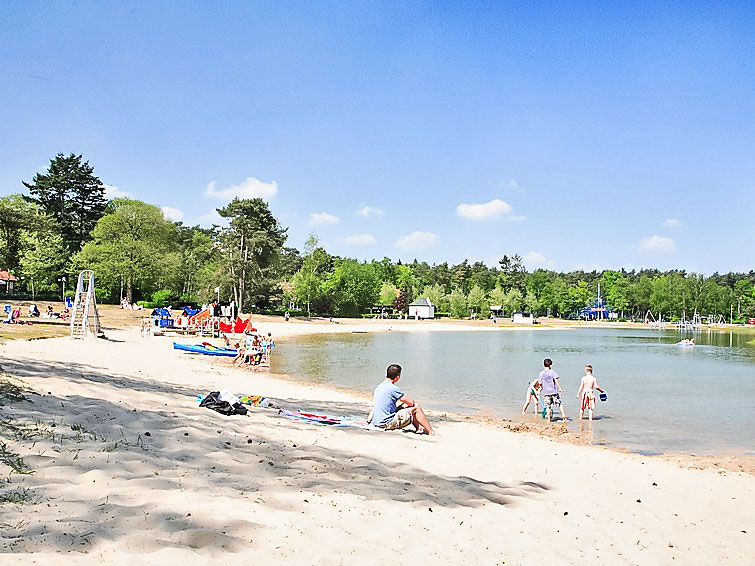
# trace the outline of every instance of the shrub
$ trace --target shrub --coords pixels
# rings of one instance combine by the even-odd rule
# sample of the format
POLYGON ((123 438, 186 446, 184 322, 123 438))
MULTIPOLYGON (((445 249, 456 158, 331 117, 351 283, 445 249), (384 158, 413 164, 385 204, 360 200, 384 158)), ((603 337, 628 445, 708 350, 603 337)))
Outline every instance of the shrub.
POLYGON ((176 303, 178 302, 179 298, 175 292, 169 289, 162 289, 152 293, 152 303, 161 306, 165 306, 169 304, 176 303))

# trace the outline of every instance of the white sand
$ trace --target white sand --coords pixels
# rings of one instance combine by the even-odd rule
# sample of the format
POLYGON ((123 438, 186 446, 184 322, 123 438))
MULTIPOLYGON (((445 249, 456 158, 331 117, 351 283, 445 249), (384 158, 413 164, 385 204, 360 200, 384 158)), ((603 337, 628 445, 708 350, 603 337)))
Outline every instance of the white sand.
MULTIPOLYGON (((365 398, 229 366, 227 360, 214 360, 173 351, 170 338, 140 338, 135 330, 108 331, 109 341, 73 342, 66 338, 0 344, 0 366, 34 390, 27 399, 0 407, 0 436, 8 451, 21 455, 34 474, 16 474, 0 462, 1 494, 26 492, 31 502, 0 504, 1 564, 113 563, 118 564, 211 564, 243 559, 273 563, 325 564, 426 563, 475 564, 591 563, 602 564, 750 564, 755 553, 752 504, 755 482, 751 474, 713 468, 693 469, 669 461, 554 441, 534 434, 518 434, 493 426, 461 419, 436 420, 437 437, 310 425, 290 421, 269 410, 254 409, 249 417, 225 417, 196 405, 196 394, 219 388, 283 399, 286 406, 342 414, 366 414, 365 398), (27 432, 15 437, 10 427, 26 422, 27 432)), ((288 327, 258 324, 260 330, 280 336, 295 333, 288 327)))

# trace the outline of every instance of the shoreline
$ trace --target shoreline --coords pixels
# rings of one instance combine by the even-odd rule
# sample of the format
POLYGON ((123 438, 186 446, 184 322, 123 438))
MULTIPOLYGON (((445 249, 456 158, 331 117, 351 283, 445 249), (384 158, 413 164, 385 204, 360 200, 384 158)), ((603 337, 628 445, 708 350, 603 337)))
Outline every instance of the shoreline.
POLYGON ((339 415, 361 415, 369 405, 368 399, 287 376, 236 368, 173 350, 170 339, 140 337, 137 329, 111 330, 107 340, 74 341, 64 338, 0 344, 3 370, 26 385, 25 399, 0 403, 0 435, 6 451, 20 457, 31 473, 13 473, 1 462, 0 470, 9 480, 0 486, 0 497, 17 498, 19 503, 1 503, 4 517, 0 530, 4 560, 11 564, 28 563, 29 557, 54 566, 75 557, 82 564, 166 563, 227 560, 227 553, 275 561, 365 564, 392 559, 438 563, 529 564, 534 553, 556 553, 564 563, 577 564, 594 555, 600 562, 661 563, 743 563, 755 550, 746 530, 755 484, 752 471, 728 471, 725 460, 708 466, 689 458, 677 463, 672 457, 650 457, 573 443, 522 429, 514 423, 491 423, 450 414, 437 414, 436 436, 312 425, 293 421, 269 409, 252 408, 248 416, 226 417, 197 406, 196 394, 225 388, 237 394, 263 394, 291 407, 339 415), (414 528, 397 528, 396 517, 414 528), (544 524, 552 526, 553 534, 543 535, 544 524), (394 534, 385 541, 386 528, 394 534))

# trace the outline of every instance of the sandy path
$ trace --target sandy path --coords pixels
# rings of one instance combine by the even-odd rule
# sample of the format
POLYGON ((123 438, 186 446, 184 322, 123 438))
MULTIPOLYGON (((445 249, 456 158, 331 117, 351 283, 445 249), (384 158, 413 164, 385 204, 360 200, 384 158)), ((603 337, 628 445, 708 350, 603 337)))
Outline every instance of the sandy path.
POLYGON ((106 563, 129 564, 219 563, 246 556, 275 563, 372 564, 376 561, 417 560, 423 563, 528 564, 541 559, 557 563, 676 564, 748 563, 755 550, 751 502, 755 493, 754 476, 711 469, 688 469, 663 460, 562 443, 455 418, 438 421, 436 437, 309 425, 290 421, 270 410, 256 409, 247 417, 225 417, 196 405, 196 393, 223 388, 239 393, 260 393, 280 400, 286 406, 345 414, 364 414, 369 407, 359 397, 239 369, 172 350, 168 338, 139 339, 137 331, 109 331, 110 341, 81 343, 63 339, 8 343, 0 347, 0 366, 32 388, 27 399, 0 406, 2 442, 35 472, 31 474, 13 474, 7 464, 0 464, 0 476, 9 478, 0 494, 26 493, 29 503, 0 503, 0 564, 106 563))

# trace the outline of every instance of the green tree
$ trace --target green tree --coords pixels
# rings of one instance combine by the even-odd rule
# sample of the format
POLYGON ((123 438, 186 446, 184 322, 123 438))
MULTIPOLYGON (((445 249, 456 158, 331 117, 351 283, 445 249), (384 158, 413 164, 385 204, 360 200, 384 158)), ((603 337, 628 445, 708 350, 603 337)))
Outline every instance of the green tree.
POLYGON ((297 248, 283 247, 279 258, 278 275, 283 279, 287 279, 293 276, 303 265, 303 260, 297 248))
POLYGON ((505 293, 503 304, 504 314, 506 312, 513 313, 521 310, 524 302, 524 298, 522 292, 517 288, 512 287, 505 293))
POLYGON ((463 262, 457 265, 452 268, 452 277, 451 279, 453 287, 463 293, 466 293, 469 287, 468 281, 471 274, 471 269, 466 258, 463 262))
POLYGON ((398 295, 398 289, 392 282, 388 281, 383 281, 380 289, 379 296, 380 305, 385 306, 392 305, 398 295))
POLYGON ((447 262, 441 264, 435 265, 431 268, 430 283, 441 285, 446 293, 450 293, 452 286, 451 282, 452 278, 452 274, 447 262))
POLYGON ((111 202, 108 213, 98 221, 93 231, 93 239, 85 244, 81 250, 74 258, 74 265, 80 269, 88 268, 94 270, 97 280, 111 289, 121 283, 125 284, 126 299, 133 302, 134 289, 138 288, 145 294, 157 290, 155 286, 165 268, 165 258, 176 248, 176 234, 175 225, 164 219, 161 210, 157 207, 140 201, 127 199, 117 199, 111 202))
POLYGON ((376 303, 380 293, 380 284, 377 274, 371 265, 361 263, 351 259, 337 261, 334 271, 329 275, 325 284, 325 290, 331 298, 335 314, 342 316, 355 316, 376 303))
POLYGON ((492 290, 496 285, 498 277, 498 273, 497 269, 489 269, 484 263, 477 261, 470 268, 469 282, 472 286, 477 285, 485 291, 488 292, 492 290))
POLYGON ((741 279, 736 282, 734 288, 734 294, 737 306, 737 319, 741 318, 743 311, 747 312, 752 301, 753 294, 755 288, 751 282, 745 279, 741 279))
POLYGON ((450 315, 455 318, 465 318, 469 313, 465 296, 459 289, 455 289, 449 296, 450 315))
POLYGON ((428 298, 435 306, 438 312, 449 313, 450 305, 447 294, 440 284, 436 283, 425 287, 421 295, 428 298))
POLYGON ((67 157, 60 153, 51 160, 46 174, 37 173, 30 183, 23 182, 31 194, 30 200, 40 205, 46 213, 53 218, 65 245, 71 255, 78 252, 84 243, 90 239, 95 226, 104 213, 107 205, 104 186, 88 162, 82 162, 82 155, 71 154, 67 157))
POLYGON ((12 194, 0 198, 0 269, 9 271, 15 274, 18 270, 25 251, 25 247, 29 242, 23 235, 46 229, 51 224, 40 208, 35 204, 27 201, 21 195, 12 194))
POLYGON ((512 256, 504 255, 499 261, 501 268, 501 272, 499 276, 499 280, 502 288, 507 292, 512 289, 518 289, 522 294, 525 290, 525 285, 527 273, 521 257, 517 254, 512 256))
POLYGON ((189 228, 177 226, 179 247, 178 266, 174 272, 175 280, 170 286, 176 290, 182 301, 187 302, 201 302, 210 300, 215 297, 214 289, 218 284, 224 273, 219 252, 215 244, 217 230, 195 227, 189 228))
POLYGON ((489 304, 492 306, 496 306, 500 308, 503 308, 506 298, 506 294, 501 287, 496 287, 490 291, 489 296, 489 304))
POLYGON ((640 317, 644 317, 645 313, 651 309, 652 281, 651 277, 645 274, 642 274, 636 283, 630 285, 629 293, 632 306, 640 317))
POLYGON ((278 221, 271 212, 266 202, 260 198, 246 199, 235 198, 230 204, 223 208, 217 209, 219 216, 230 219, 230 225, 219 233, 219 244, 236 303, 241 312, 245 302, 268 296, 276 283, 275 272, 286 236, 287 230, 281 227, 278 221))
POLYGON ((406 294, 407 301, 410 302, 416 298, 420 283, 410 267, 405 265, 399 265, 397 268, 397 287, 406 294))
POLYGON ((489 309, 490 305, 486 292, 479 286, 475 285, 470 290, 467 296, 467 305, 470 311, 477 313, 478 316, 484 317, 488 315, 490 311, 489 309))
POLYGON ((540 302, 534 292, 528 290, 525 296, 524 295, 523 303, 526 310, 536 315, 539 311, 541 306, 540 302))
POLYGON ((564 311, 570 313, 574 313, 587 306, 593 297, 593 293, 590 291, 588 283, 584 281, 580 281, 574 286, 569 287, 564 307, 564 311))
POLYGON ((57 276, 64 272, 67 255, 61 236, 51 230, 42 230, 35 232, 25 232, 23 236, 25 253, 21 259, 21 269, 28 282, 33 297, 41 288, 48 288, 55 283, 57 276))
POLYGON ((601 279, 602 289, 607 305, 617 311, 625 311, 628 307, 630 303, 630 288, 629 281, 622 273, 617 271, 608 270, 603 272, 601 279))
POLYGON ((550 316, 562 316, 568 312, 568 292, 569 288, 565 280, 561 277, 554 274, 552 278, 544 285, 540 294, 540 300, 541 308, 547 310, 550 316))
POLYGON ((293 278, 295 298, 299 304, 307 304, 307 315, 311 317, 312 304, 324 298, 324 286, 326 273, 329 269, 332 259, 323 248, 319 247, 316 235, 311 234, 305 243, 302 267, 293 278))

